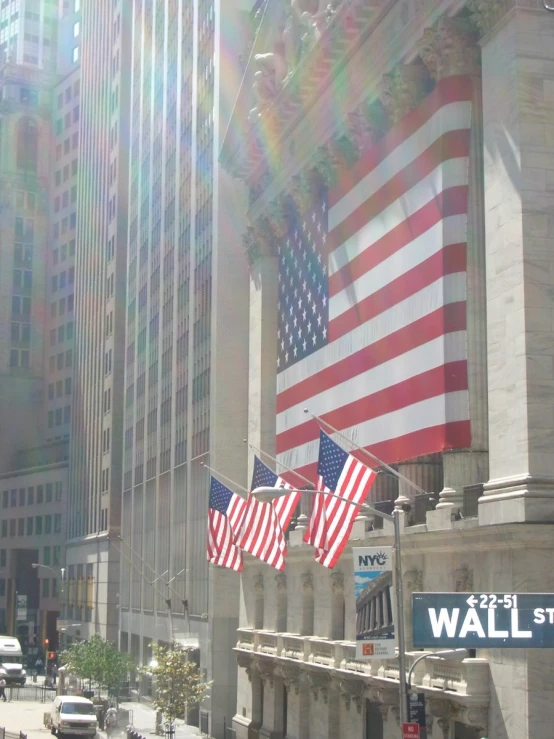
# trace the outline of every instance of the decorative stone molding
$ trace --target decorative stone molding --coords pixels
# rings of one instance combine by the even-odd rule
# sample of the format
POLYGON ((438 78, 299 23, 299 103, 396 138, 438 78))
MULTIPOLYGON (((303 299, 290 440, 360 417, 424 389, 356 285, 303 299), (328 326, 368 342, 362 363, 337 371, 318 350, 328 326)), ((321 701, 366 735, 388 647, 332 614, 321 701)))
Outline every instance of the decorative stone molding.
POLYGON ((454 588, 455 592, 471 592, 473 589, 473 571, 466 566, 464 566, 459 569, 453 571, 454 588))
POLYGON ((295 665, 282 664, 278 664, 275 670, 275 675, 281 677, 288 691, 294 689, 295 695, 299 695, 301 675, 299 667, 295 665))
POLYGON ((486 735, 488 732, 488 709, 485 707, 462 707, 457 713, 456 719, 462 723, 469 726, 474 727, 480 730, 486 735))
POLYGON ((376 703, 387 706, 389 708, 398 708, 399 698, 398 689, 380 688, 375 688, 371 690, 371 700, 376 703))
POLYGON ((348 115, 348 120, 347 135, 356 153, 356 158, 361 157, 368 149, 372 147, 381 135, 381 128, 371 115, 368 107, 363 103, 348 115))
POLYGON ((330 677, 328 674, 321 672, 310 672, 306 674, 309 687, 315 701, 318 701, 320 696, 321 696, 325 704, 327 704, 330 684, 330 677))
POLYGON ((286 590, 286 575, 283 573, 277 573, 279 574, 275 575, 275 579, 277 590, 282 592, 286 590))
POLYGON ((517 0, 468 0, 467 6, 471 12, 471 18, 483 36, 489 32, 499 21, 515 4, 517 0))
POLYGON ((336 184, 337 178, 337 171, 334 163, 332 160, 328 144, 325 146, 319 147, 315 153, 313 161, 314 168, 324 183, 328 187, 332 187, 336 184))
POLYGON ((313 582, 313 572, 308 571, 301 574, 301 578, 302 588, 304 592, 308 591, 313 592, 314 587, 313 582))
POLYGON ((306 170, 297 175, 292 177, 291 184, 289 189, 290 195, 299 214, 305 214, 313 204, 316 191, 316 175, 314 169, 310 170, 306 170))
POLYGON ((455 75, 480 75, 480 49, 477 44, 478 35, 473 24, 468 18, 460 17, 446 17, 442 16, 433 27, 426 29, 422 38, 417 44, 418 51, 429 72, 430 77, 436 81, 455 75))
POLYGON ((362 712, 365 688, 365 683, 361 680, 351 680, 345 679, 339 681, 338 688, 343 699, 347 710, 350 710, 351 702, 354 702, 358 713, 362 712))
POLYGON ((253 226, 249 226, 243 236, 243 243, 246 255, 251 266, 262 256, 277 256, 277 244, 270 224, 268 218, 260 218, 253 226))
POLYGON ((450 721, 455 715, 457 712, 453 704, 448 700, 440 698, 430 698, 428 701, 428 706, 432 716, 442 720, 446 720, 450 721))
POLYGON ((274 686, 275 666, 273 662, 269 660, 260 659, 256 661, 256 666, 260 674, 260 677, 265 684, 266 682, 272 687, 274 686))
POLYGON ((399 64, 389 73, 384 75, 381 84, 381 100, 388 114, 390 123, 394 125, 421 102, 429 91, 430 85, 429 75, 426 68, 423 64, 414 62, 407 64, 399 64))
POLYGON ((250 682, 252 681, 253 670, 253 666, 254 667, 252 658, 248 655, 244 654, 240 652, 236 652, 236 657, 238 666, 245 669, 247 675, 250 682))
POLYGON ((286 205, 283 198, 278 198, 278 199, 270 202, 265 210, 269 224, 274 235, 277 239, 281 239, 288 233, 288 220, 286 208, 286 205))
POLYGON ((331 584, 333 594, 334 593, 340 593, 344 592, 344 574, 339 571, 330 574, 331 584))
POLYGON ((254 576, 253 581, 255 593, 257 599, 263 598, 264 592, 264 577, 262 573, 259 573, 254 576))

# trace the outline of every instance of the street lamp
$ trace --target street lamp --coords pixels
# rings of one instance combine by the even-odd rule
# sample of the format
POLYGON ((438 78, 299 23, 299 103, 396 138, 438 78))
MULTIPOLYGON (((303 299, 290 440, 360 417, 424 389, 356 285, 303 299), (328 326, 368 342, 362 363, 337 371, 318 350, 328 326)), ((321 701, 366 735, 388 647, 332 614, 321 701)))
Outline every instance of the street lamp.
MULTIPOLYGON (((59 578, 61 584, 60 589, 59 595, 62 613, 62 617, 65 617, 65 603, 64 592, 65 572, 65 568, 61 567, 59 571, 57 571, 53 568, 51 566, 40 563, 32 563, 31 565, 33 569, 37 569, 42 568, 47 570, 53 573, 58 581, 59 578)), ((47 661, 44 663, 47 664, 47 661)))
MULTIPOLYGON (((380 511, 365 503, 354 502, 334 493, 324 492, 326 496, 341 500, 382 519, 393 523, 394 529, 396 592, 396 608, 399 656, 399 688, 400 724, 407 723, 407 694, 404 619, 403 586, 401 563, 401 540, 400 517, 401 510, 395 509, 392 515, 380 511)), ((319 492, 314 490, 293 490, 284 488, 259 487, 252 490, 251 495, 256 498, 268 502, 274 498, 281 497, 290 493, 297 493, 313 495, 319 492)))

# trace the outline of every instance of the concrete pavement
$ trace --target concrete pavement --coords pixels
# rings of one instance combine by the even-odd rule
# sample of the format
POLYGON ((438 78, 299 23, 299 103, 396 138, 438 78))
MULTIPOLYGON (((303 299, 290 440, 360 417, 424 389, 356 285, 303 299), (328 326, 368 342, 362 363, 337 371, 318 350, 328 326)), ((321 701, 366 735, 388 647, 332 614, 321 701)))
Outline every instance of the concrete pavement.
MULTIPOLYGON (((16 732, 22 731, 28 735, 28 739, 47 739, 50 735, 50 731, 44 727, 43 722, 44 713, 49 713, 51 708, 51 702, 44 703, 13 700, 6 702, 0 701, 0 727, 4 727, 7 731, 16 732)), ((121 703, 121 707, 131 712, 130 716, 135 730, 149 739, 153 739, 155 724, 155 712, 153 708, 145 704, 131 703, 121 703)), ((199 729, 185 725, 183 721, 177 721, 175 739, 191 739, 200 737, 199 729)), ((98 732, 97 739, 106 739, 106 732, 98 732)))

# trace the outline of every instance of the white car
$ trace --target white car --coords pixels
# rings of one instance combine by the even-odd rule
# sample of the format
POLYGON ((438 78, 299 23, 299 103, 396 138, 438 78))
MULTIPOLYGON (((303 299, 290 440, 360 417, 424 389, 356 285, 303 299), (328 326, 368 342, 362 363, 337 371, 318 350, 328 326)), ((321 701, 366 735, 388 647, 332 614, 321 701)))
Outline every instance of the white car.
POLYGON ((82 737, 95 737, 98 728, 96 715, 93 703, 87 698, 75 696, 58 696, 54 701, 51 711, 51 732, 54 736, 61 737, 69 736, 82 737))

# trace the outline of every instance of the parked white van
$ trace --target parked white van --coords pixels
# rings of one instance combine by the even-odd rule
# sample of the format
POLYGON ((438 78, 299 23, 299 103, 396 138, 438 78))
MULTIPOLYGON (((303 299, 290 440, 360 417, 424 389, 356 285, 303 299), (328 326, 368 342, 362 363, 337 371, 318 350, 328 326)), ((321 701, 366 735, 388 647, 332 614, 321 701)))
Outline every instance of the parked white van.
POLYGON ((60 737, 79 736, 94 737, 97 732, 97 720, 93 703, 87 698, 75 696, 57 696, 53 703, 51 711, 51 733, 55 736, 60 737))

